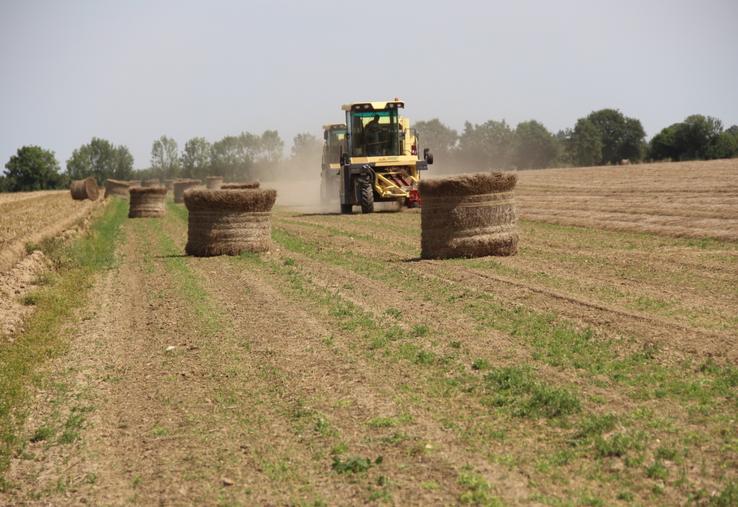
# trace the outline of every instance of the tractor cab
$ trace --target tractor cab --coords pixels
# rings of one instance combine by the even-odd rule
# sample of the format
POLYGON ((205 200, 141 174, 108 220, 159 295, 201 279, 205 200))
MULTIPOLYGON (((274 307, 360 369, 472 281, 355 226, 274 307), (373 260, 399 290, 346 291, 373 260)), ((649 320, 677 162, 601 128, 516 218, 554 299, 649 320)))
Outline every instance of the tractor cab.
POLYGON ((328 204, 337 199, 339 195, 339 175, 341 164, 340 162, 342 153, 345 152, 346 135, 347 129, 345 124, 328 124, 323 126, 323 132, 324 142, 322 152, 321 175, 321 181, 320 190, 321 202, 328 204))
POLYGON ((346 135, 347 129, 345 124, 329 124, 323 126, 323 130, 324 142, 322 156, 322 170, 333 169, 337 171, 340 167, 340 159, 346 139, 346 135))
POLYGON ((340 159, 339 184, 341 213, 351 213, 353 205, 359 205, 364 213, 373 213, 375 201, 395 202, 410 207, 418 206, 420 202, 417 186, 420 179, 420 171, 425 170, 434 161, 428 150, 424 150, 422 160, 418 155, 417 136, 409 124, 409 120, 399 113, 404 107, 404 102, 396 98, 385 102, 359 102, 342 105, 346 120, 346 131, 340 159))

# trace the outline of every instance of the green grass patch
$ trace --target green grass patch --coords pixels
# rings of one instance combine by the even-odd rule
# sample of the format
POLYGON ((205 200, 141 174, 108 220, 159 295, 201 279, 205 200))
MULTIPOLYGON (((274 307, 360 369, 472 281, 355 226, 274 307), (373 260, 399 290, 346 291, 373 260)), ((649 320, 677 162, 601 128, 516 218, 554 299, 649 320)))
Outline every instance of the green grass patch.
POLYGON ((43 250, 46 256, 51 259, 56 273, 51 283, 33 292, 35 311, 27 323, 25 331, 17 335, 13 343, 0 347, 0 455, 0 473, 7 467, 11 453, 19 444, 21 439, 17 432, 24 419, 23 407, 28 397, 29 387, 39 366, 65 352, 69 336, 61 331, 63 324, 73 317, 73 312, 84 304, 95 273, 113 267, 115 263, 115 249, 121 226, 127 215, 127 202, 112 200, 101 217, 94 222, 88 233, 70 243, 63 243, 57 240, 46 241, 33 247, 43 250))
POLYGON ((331 468, 339 474, 355 474, 368 471, 372 466, 381 464, 383 460, 382 456, 378 456, 373 462, 370 458, 355 456, 351 456, 343 460, 340 456, 334 456, 331 468))
POLYGON ((460 496, 458 501, 462 504, 468 504, 487 507, 501 507, 505 504, 492 493, 492 486, 481 475, 469 469, 465 469, 459 475, 457 480, 459 485, 464 488, 464 492, 460 496))
POLYGON ((402 416, 390 417, 376 417, 371 419, 367 421, 367 425, 371 428, 387 428, 399 426, 408 423, 412 421, 412 417, 409 415, 400 415, 402 416))
POLYGON ((550 418, 566 416, 579 412, 581 408, 581 403, 575 395, 566 389, 551 386, 537 379, 531 368, 525 367, 512 366, 492 369, 484 378, 487 392, 487 404, 498 407, 509 407, 514 415, 522 417, 535 418, 543 417, 550 418))

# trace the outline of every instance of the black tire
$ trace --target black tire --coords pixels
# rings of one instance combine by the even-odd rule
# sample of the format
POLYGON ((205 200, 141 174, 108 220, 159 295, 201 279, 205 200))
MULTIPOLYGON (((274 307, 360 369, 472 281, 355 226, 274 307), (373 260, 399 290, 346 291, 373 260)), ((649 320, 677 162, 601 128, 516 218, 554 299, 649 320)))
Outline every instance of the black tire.
POLYGON ((374 212, 374 197, 372 181, 370 176, 364 176, 359 178, 357 182, 358 190, 358 199, 363 213, 365 214, 374 212))
POLYGON ((341 204, 340 207, 341 214, 351 214, 352 212, 352 205, 348 204, 341 204))

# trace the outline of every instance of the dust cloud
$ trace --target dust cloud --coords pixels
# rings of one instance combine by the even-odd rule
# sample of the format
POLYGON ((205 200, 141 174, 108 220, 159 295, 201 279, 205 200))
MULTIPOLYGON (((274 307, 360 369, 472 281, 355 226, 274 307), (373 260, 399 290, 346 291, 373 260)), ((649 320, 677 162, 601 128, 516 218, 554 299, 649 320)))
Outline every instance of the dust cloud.
POLYGON ((277 196, 276 205, 306 213, 320 213, 339 212, 338 196, 334 205, 330 202, 321 202, 321 157, 316 152, 316 156, 300 157, 293 157, 284 161, 263 177, 261 181, 262 187, 277 189, 277 196))

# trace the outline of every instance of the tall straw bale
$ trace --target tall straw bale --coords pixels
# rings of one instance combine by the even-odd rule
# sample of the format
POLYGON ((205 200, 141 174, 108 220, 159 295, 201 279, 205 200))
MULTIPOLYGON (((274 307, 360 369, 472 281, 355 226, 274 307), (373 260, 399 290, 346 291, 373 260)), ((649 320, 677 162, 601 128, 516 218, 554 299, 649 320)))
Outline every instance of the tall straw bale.
POLYGON ((516 226, 517 218, 513 192, 517 179, 516 174, 492 172, 421 181, 419 187, 422 200, 421 219, 421 258, 476 257, 490 255, 513 255, 517 252, 518 234, 516 226))
POLYGON ((182 179, 174 182, 174 203, 184 203, 184 192, 189 189, 194 188, 201 185, 201 181, 194 179, 182 179))
POLYGON ((207 176, 206 179, 206 183, 207 189, 213 190, 220 189, 223 183, 223 176, 207 176))
POLYGON ((252 182, 232 183, 224 183, 220 188, 224 190, 229 189, 231 190, 236 189, 255 189, 260 187, 260 184, 257 180, 252 182))
POLYGON ((128 218, 153 217, 164 217, 166 209, 165 207, 166 187, 138 187, 129 189, 130 199, 128 218))
POLYGON ((107 179, 104 184, 105 188, 105 198, 111 195, 116 196, 128 198, 129 196, 129 182, 125 181, 111 179, 107 179))
POLYGON ((161 182, 160 179, 156 178, 154 179, 149 179, 143 180, 141 186, 145 188, 148 188, 161 186, 161 182))
POLYGON ((99 189, 95 178, 91 176, 82 180, 76 180, 71 183, 70 188, 71 195, 74 200, 83 200, 87 199, 95 201, 99 196, 99 189))
POLYGON ((197 256, 237 255, 243 252, 267 252, 271 245, 271 210, 276 199, 276 191, 269 189, 242 189, 220 190, 192 189, 185 193, 185 204, 189 211, 188 238, 185 250, 187 254, 197 256))
POLYGON ((129 188, 140 187, 141 185, 141 180, 129 180, 129 188))

